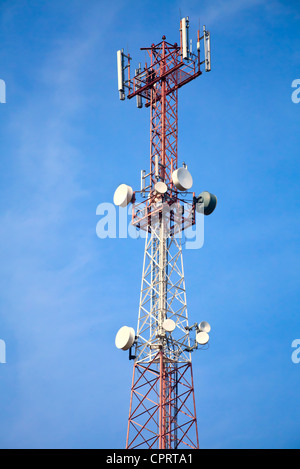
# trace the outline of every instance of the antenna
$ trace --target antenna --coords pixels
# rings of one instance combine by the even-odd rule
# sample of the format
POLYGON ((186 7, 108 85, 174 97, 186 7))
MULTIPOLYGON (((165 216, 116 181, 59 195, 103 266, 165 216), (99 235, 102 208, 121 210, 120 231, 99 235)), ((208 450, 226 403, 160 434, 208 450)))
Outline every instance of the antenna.
POLYGON ((114 204, 121 207, 125 207, 131 202, 133 195, 133 191, 131 187, 125 184, 121 184, 115 191, 113 201, 114 199, 114 204))
POLYGON ((120 100, 125 100, 125 88, 129 89, 130 91, 130 62, 131 58, 129 54, 127 55, 124 54, 124 51, 125 50, 121 49, 117 51, 117 66, 118 82, 118 86, 119 96, 120 100), (128 80, 125 80, 125 70, 128 69, 128 80), (128 62, 126 66, 125 65, 125 59, 126 57, 128 62))
POLYGON ((212 194, 207 191, 203 191, 196 199, 196 211, 199 213, 204 213, 204 215, 209 215, 215 210, 217 203, 217 197, 213 194, 212 194))
POLYGON ((123 49, 117 51, 117 60, 118 80, 118 90, 120 94, 120 99, 123 100, 125 99, 124 86, 124 58, 123 49))
POLYGON ((134 343, 135 339, 135 332, 133 328, 126 326, 122 326, 119 330, 115 338, 115 344, 118 349, 127 350, 131 348, 134 343))
POLYGON ((182 58, 185 59, 189 59, 189 17, 187 17, 181 20, 182 41, 182 58))
POLYGON ((159 179, 159 159, 158 155, 155 155, 155 178, 158 179, 159 179))
POLYGON ((211 58, 210 39, 210 32, 208 31, 206 31, 206 27, 205 25, 203 26, 204 38, 205 57, 205 71, 207 72, 211 71, 211 58))
POLYGON ((142 48, 149 57, 149 62, 142 68, 140 63, 130 78, 130 56, 125 56, 123 50, 118 51, 118 88, 122 100, 136 98, 137 107, 150 109, 150 171, 141 170, 139 191, 134 192, 131 186, 122 183, 114 193, 114 202, 117 206, 126 207, 131 203, 132 211, 132 225, 145 233, 145 246, 137 330, 124 325, 116 334, 115 345, 119 350, 129 350, 129 359, 134 361, 126 445, 127 449, 141 448, 174 449, 186 448, 199 449, 192 366, 191 353, 207 344, 209 340, 210 325, 206 321, 190 326, 187 308, 182 253, 184 231, 196 223, 196 212, 206 215, 211 214, 216 206, 216 196, 204 190, 197 198, 192 190, 193 179, 187 165, 178 166, 178 101, 179 89, 202 74, 201 65, 205 64, 205 70, 210 71, 210 33, 204 28, 204 35, 197 34, 197 55, 192 52, 192 43, 189 39, 189 16, 180 20, 180 44, 167 42, 165 36, 156 44, 142 48), (200 42, 204 40, 205 60, 200 60, 200 42))
MULTIPOLYGON (((142 100, 142 96, 138 94, 137 94, 136 98, 137 108, 141 108, 143 107, 142 100)), ((139 78, 137 78, 141 73, 141 64, 139 64, 139 68, 137 69, 135 69, 135 73, 136 81, 139 81, 139 78)), ((140 87, 139 83, 138 85, 137 83, 137 89, 141 88, 140 87)))
POLYGON ((190 190, 193 184, 193 180, 192 177, 190 173, 185 166, 181 168, 179 168, 172 173, 172 179, 173 183, 178 190, 183 191, 185 191, 190 190))

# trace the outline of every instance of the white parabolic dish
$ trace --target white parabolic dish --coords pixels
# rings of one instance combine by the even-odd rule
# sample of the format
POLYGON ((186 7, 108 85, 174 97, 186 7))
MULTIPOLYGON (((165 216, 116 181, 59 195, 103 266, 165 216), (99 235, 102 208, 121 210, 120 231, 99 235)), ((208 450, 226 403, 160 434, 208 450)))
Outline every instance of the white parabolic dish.
POLYGON ((166 319, 163 323, 162 325, 163 329, 167 331, 168 332, 172 332, 174 331, 176 326, 175 322, 171 319, 166 319))
POLYGON ((113 200, 115 205, 123 207, 125 207, 131 202, 133 194, 133 189, 129 186, 125 184, 121 184, 116 190, 114 194, 113 200))
POLYGON ((124 326, 119 329, 115 339, 115 344, 118 349, 127 350, 134 344, 135 338, 135 332, 133 328, 128 326, 124 326))
POLYGON ((155 185, 155 188, 156 192, 161 193, 159 194, 164 194, 166 193, 168 189, 167 185, 163 182, 162 181, 158 181, 155 185))
POLYGON ((208 333, 211 331, 211 327, 209 323, 205 321, 202 321, 199 325, 199 327, 200 331, 208 333))
POLYGON ((199 332, 196 336, 196 340, 198 344, 203 345, 207 344, 209 340, 209 335, 205 332, 199 332))
POLYGON ((192 177, 190 173, 186 168, 182 167, 175 170, 172 174, 172 180, 175 187, 181 191, 185 191, 190 189, 193 185, 193 181, 192 177))

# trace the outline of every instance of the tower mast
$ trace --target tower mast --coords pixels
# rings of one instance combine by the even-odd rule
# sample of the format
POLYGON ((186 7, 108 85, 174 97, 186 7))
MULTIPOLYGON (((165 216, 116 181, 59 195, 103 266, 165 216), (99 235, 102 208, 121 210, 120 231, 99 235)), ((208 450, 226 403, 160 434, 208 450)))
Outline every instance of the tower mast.
POLYGON ((124 54, 122 50, 118 51, 118 79, 120 99, 124 100, 126 92, 128 100, 136 97, 137 108, 150 107, 150 173, 141 172, 141 190, 133 192, 132 188, 123 184, 115 191, 114 200, 116 205, 125 206, 132 202, 132 225, 146 231, 145 248, 137 330, 124 326, 119 331, 116 337, 116 347, 129 351, 129 357, 134 360, 126 448, 156 448, 160 449, 199 448, 191 356, 191 352, 209 341, 210 325, 205 322, 189 326, 187 310, 181 239, 185 229, 195 224, 197 212, 208 214, 216 207, 216 197, 205 191, 197 197, 190 191, 193 181, 186 165, 178 169, 178 89, 202 74, 201 65, 205 64, 205 70, 210 72, 210 34, 203 28, 203 37, 198 30, 197 53, 193 55, 188 38, 189 18, 182 18, 180 25, 180 46, 167 42, 164 35, 161 42, 142 49, 148 52, 150 64, 135 70, 135 76, 131 79, 130 70, 131 57, 124 54), (205 58, 200 60, 200 40, 204 42, 205 58), (195 339, 190 338, 194 330, 195 339))

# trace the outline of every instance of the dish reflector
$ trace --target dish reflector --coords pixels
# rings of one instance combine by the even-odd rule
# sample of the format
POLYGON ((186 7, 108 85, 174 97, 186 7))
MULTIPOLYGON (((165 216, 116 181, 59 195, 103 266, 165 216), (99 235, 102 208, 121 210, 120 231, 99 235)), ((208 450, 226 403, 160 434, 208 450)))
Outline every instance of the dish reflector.
POLYGON ((156 192, 158 192, 160 194, 165 194, 167 192, 168 188, 166 184, 164 182, 160 181, 155 184, 155 188, 156 192))
POLYGON ((199 330, 203 332, 209 333, 211 331, 211 327, 209 323, 205 321, 202 321, 199 325, 199 330))
POLYGON ((135 332, 133 328, 126 326, 122 326, 124 327, 121 327, 117 334, 115 338, 115 344, 118 349, 127 350, 131 348, 134 343, 135 339, 135 332))
POLYGON ((213 194, 210 193, 206 191, 203 191, 197 198, 197 200, 196 209, 198 213, 204 213, 204 215, 209 215, 215 210, 217 203, 217 197, 213 194))
POLYGON ((175 170, 172 174, 172 180, 175 187, 181 191, 185 191, 190 189, 193 185, 193 181, 192 177, 190 173, 186 168, 182 167, 175 170))
POLYGON ((114 194, 113 200, 115 205, 123 207, 125 207, 131 202, 133 194, 133 191, 131 187, 125 184, 121 184, 116 190, 114 194))
POLYGON ((198 344, 203 345, 207 344, 209 340, 209 335, 205 332, 199 332, 196 336, 196 340, 198 344))
POLYGON ((164 330, 168 332, 172 332, 174 331, 176 326, 175 322, 171 319, 166 319, 163 323, 162 327, 163 327, 164 330))

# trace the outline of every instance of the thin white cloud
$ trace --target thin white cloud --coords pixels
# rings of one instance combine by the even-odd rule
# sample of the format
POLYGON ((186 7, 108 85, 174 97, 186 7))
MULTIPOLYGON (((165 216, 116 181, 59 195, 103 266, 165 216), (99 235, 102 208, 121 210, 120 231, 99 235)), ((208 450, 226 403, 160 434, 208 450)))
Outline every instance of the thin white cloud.
MULTIPOLYGON (((74 354, 83 371, 82 354, 90 352, 91 357, 97 356, 96 341, 87 341, 88 331, 104 320, 101 313, 96 317, 91 310, 87 311, 89 301, 96 305, 96 297, 91 302, 87 280, 90 273, 88 266, 95 255, 90 227, 79 222, 77 204, 85 200, 87 189, 82 185, 80 174, 87 156, 73 144, 81 133, 74 117, 84 111, 86 104, 85 84, 81 72, 96 54, 95 47, 101 54, 100 37, 106 31, 99 29, 100 9, 96 8, 83 19, 84 27, 74 35, 51 44, 51 49, 38 69, 37 63, 32 71, 36 85, 34 90, 13 114, 4 131, 15 142, 11 145, 14 173, 12 188, 5 188, 8 198, 5 209, 0 216, 1 265, 0 274, 5 280, 5 285, 2 289, 2 299, 7 309, 0 312, 1 321, 5 321, 13 332, 17 360, 13 364, 8 350, 8 366, 15 367, 19 381, 18 396, 19 413, 6 426, 6 431, 1 443, 7 446, 43 446, 43 438, 51 436, 41 431, 41 424, 52 427, 53 442, 61 419, 61 413, 69 398, 62 392, 57 394, 56 387, 70 387, 74 379, 74 354), (64 379, 70 373, 70 379, 64 379)), ((82 381, 95 372, 86 365, 82 381)), ((115 13, 114 8, 106 17, 107 28, 115 13)), ((61 430, 63 435, 67 428, 61 430)))
POLYGON ((196 2, 188 0, 180 4, 184 15, 189 15, 196 19, 200 16, 201 24, 203 23, 211 27, 221 23, 235 19, 242 12, 250 10, 260 6, 263 13, 269 16, 277 15, 291 12, 291 7, 278 0, 215 0, 196 1, 196 2))
POLYGON ((265 0, 218 0, 213 2, 209 2, 209 6, 205 9, 203 15, 207 24, 212 25, 217 22, 222 21, 230 17, 233 17, 242 11, 250 9, 257 6, 265 3, 265 0))

